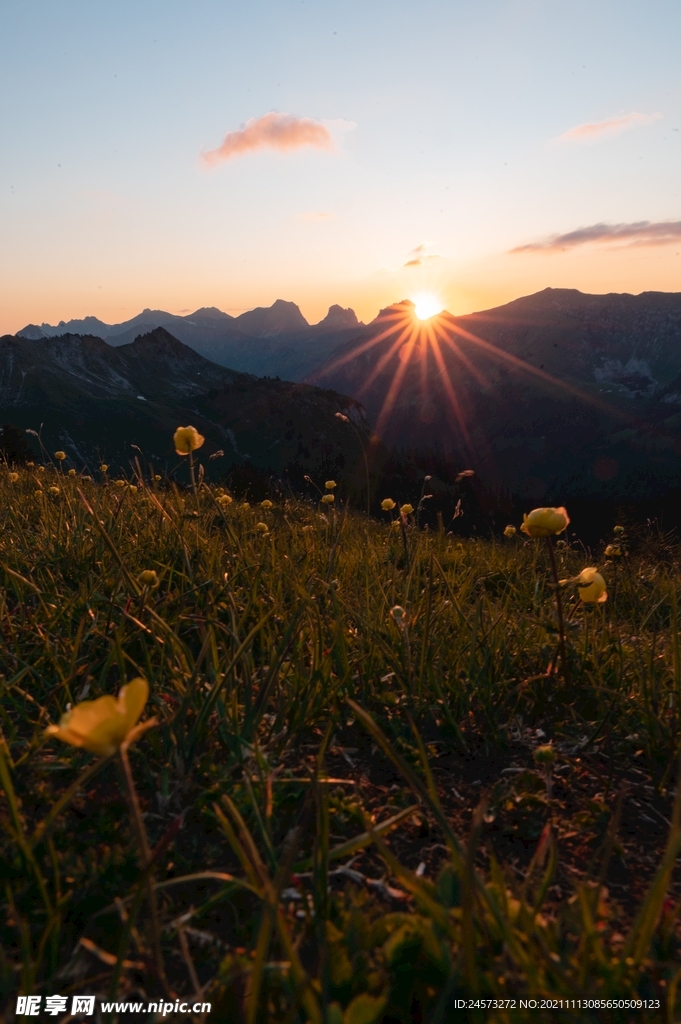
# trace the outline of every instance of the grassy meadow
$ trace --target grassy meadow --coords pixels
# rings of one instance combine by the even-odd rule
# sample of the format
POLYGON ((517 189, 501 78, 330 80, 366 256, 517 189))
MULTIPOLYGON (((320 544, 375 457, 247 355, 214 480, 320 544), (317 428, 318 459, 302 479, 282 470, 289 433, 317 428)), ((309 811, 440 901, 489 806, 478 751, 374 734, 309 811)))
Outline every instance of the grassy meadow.
MULTIPOLYGON (((569 532, 549 541, 514 536, 476 541, 416 527, 416 511, 400 517, 398 507, 373 520, 345 506, 341 487, 329 491, 335 501, 304 502, 274 496, 270 508, 204 484, 184 491, 143 471, 126 481, 70 475, 51 465, 0 471, 0 729, 0 979, 5 1020, 13 1021, 16 993, 210 1001, 212 1021, 341 1024, 546 1020, 678 1020, 680 880, 673 873, 681 842, 681 797, 676 796, 681 678, 678 626, 679 549, 653 528, 633 527, 611 539, 621 554, 586 549, 569 532), (139 737, 122 754, 92 754, 44 732, 72 706, 110 694, 139 676, 150 685, 139 737), (586 605, 572 583, 561 588, 566 654, 562 661, 551 551, 561 580, 598 566, 607 584, 608 601, 586 605), (544 1010, 520 1008, 520 998, 550 1001, 544 1010), (645 1009, 627 1008, 626 1000, 649 1000, 645 1009), (534 752, 549 745, 549 761, 534 752)), ((417 505, 418 494, 391 495, 417 505)))

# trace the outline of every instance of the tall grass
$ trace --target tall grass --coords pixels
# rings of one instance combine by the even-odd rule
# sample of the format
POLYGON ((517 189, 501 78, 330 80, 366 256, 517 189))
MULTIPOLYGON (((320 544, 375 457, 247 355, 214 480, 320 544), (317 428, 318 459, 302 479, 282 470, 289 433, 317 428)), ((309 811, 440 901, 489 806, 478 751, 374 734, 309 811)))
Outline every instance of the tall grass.
MULTIPOLYGON (((1 979, 10 1021, 16 993, 156 994, 160 985, 142 899, 152 866, 139 865, 114 761, 46 740, 43 730, 72 704, 118 690, 129 677, 145 676, 152 690, 147 712, 160 720, 128 754, 149 836, 168 984, 176 995, 198 993, 213 1003, 212 1020, 353 1023, 463 1020, 457 999, 497 999, 496 1009, 467 1009, 465 1020, 537 1020, 537 1011, 504 1008, 499 1001, 522 997, 572 1000, 560 1019, 640 1019, 632 1010, 580 1008, 577 999, 659 999, 651 1016, 674 1021, 679 975, 676 928, 678 905, 669 895, 681 837, 676 771, 680 688, 676 549, 666 538, 650 537, 639 551, 605 565, 610 598, 605 606, 587 607, 565 590, 566 672, 558 673, 554 578, 545 545, 518 539, 481 542, 374 521, 346 509, 290 501, 267 508, 222 502, 213 486, 185 494, 140 474, 124 483, 71 478, 49 467, 0 477, 0 549, 2 865, 1 979), (616 907, 607 890, 610 867, 622 854, 619 829, 626 788, 615 801, 613 778, 624 774, 634 760, 670 821, 638 907, 616 907), (582 821, 592 860, 560 900, 551 892, 561 866, 560 834, 580 769, 598 749, 606 750, 612 771, 596 827, 582 821), (552 800, 531 760, 539 726, 571 779, 552 800), (522 812, 530 824, 524 862, 495 851, 492 825, 522 812), (486 762, 498 767, 460 815, 452 812, 454 776, 486 762), (432 841, 429 864, 414 864, 424 829, 432 841), (139 580, 145 569, 157 572, 158 587, 139 580)), ((568 579, 604 558, 574 543, 555 549, 559 573, 568 579)))

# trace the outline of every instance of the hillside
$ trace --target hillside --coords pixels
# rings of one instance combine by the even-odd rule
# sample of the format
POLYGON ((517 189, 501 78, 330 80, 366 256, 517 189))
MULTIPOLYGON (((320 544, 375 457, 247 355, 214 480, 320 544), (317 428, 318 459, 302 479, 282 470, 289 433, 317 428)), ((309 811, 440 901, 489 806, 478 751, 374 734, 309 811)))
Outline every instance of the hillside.
POLYGON ((170 469, 177 461, 170 439, 177 424, 191 422, 207 437, 206 456, 221 449, 225 452, 224 467, 235 461, 278 470, 295 463, 310 469, 357 458, 357 442, 352 431, 333 414, 344 410, 364 430, 361 413, 356 403, 330 391, 323 392, 309 385, 262 379, 226 369, 207 360, 159 328, 125 345, 115 348, 96 337, 71 335, 33 341, 13 336, 0 337, 0 421, 39 431, 49 451, 62 447, 77 464, 97 465, 102 459, 126 465, 138 445, 147 457, 170 469))
POLYGON ((572 290, 546 290, 498 308, 457 318, 446 312, 422 324, 414 318, 411 303, 403 302, 384 310, 370 326, 370 337, 343 344, 310 379, 360 400, 384 441, 401 446, 437 448, 475 466, 491 484, 534 499, 559 498, 561 494, 636 497, 665 492, 681 483, 681 293, 591 296, 572 290))
POLYGON ((259 307, 234 317, 214 307, 205 307, 183 317, 160 310, 147 309, 130 320, 111 325, 91 316, 57 324, 28 325, 17 332, 17 336, 33 340, 58 337, 67 334, 85 334, 100 338, 115 346, 127 345, 141 334, 163 327, 179 340, 215 363, 243 372, 295 381, 300 381, 313 372, 342 344, 351 338, 364 336, 367 328, 358 322, 353 310, 332 305, 327 314, 319 323, 312 325, 308 323, 295 303, 277 299, 270 307, 259 307))

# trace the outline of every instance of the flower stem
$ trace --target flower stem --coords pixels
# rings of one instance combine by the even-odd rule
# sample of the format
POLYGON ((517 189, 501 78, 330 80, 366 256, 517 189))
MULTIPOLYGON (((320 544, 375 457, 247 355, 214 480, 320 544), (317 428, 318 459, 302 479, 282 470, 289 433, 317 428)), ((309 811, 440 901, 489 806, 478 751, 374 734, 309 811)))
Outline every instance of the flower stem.
POLYGON ((127 746, 124 742, 119 749, 120 759, 133 829, 136 836, 139 854, 140 868, 147 873, 145 885, 150 912, 154 961, 157 977, 165 992, 169 995, 169 988, 166 976, 161 946, 161 936, 156 896, 152 874, 148 869, 151 859, 151 853, 127 752, 127 746))
POLYGON ((560 640, 559 645, 560 652, 562 673, 565 680, 567 681, 567 664, 565 644, 565 634, 562 601, 553 544, 552 536, 546 538, 548 547, 555 589, 557 613, 560 640))

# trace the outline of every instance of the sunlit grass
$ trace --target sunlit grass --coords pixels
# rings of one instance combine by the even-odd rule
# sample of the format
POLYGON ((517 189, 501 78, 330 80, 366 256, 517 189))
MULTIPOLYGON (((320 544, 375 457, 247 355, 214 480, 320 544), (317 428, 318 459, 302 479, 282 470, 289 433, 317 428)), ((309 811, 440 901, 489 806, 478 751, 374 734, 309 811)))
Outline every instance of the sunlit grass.
POLYGON ((415 530, 411 493, 384 500, 384 523, 346 510, 342 488, 320 480, 318 503, 248 501, 202 484, 184 493, 152 477, 100 483, 64 474, 59 467, 0 473, 0 625, 2 629, 2 904, 0 974, 10 1008, 16 992, 156 993, 163 989, 142 904, 151 874, 140 868, 114 760, 61 744, 44 732, 75 704, 110 694, 138 676, 150 683, 146 715, 159 720, 128 753, 151 847, 166 976, 173 992, 212 999, 214 1020, 378 1022, 386 1015, 410 1024, 420 1005, 424 1020, 453 1020, 452 1000, 464 997, 553 996, 676 1000, 676 902, 665 902, 680 841, 677 805, 672 812, 681 676, 677 620, 678 551, 667 539, 650 535, 632 555, 620 534, 616 558, 563 542, 552 547, 560 576, 574 581, 586 567, 597 566, 608 587, 606 604, 585 604, 575 588, 563 590, 566 674, 557 672, 559 636, 549 544, 515 536, 482 542, 415 530), (628 907, 607 892, 609 866, 621 856, 620 820, 629 805, 620 784, 634 764, 662 821, 642 894, 628 907), (572 875, 560 867, 576 836, 584 843, 572 875), (603 773, 599 789, 580 796, 583 772, 603 773))

